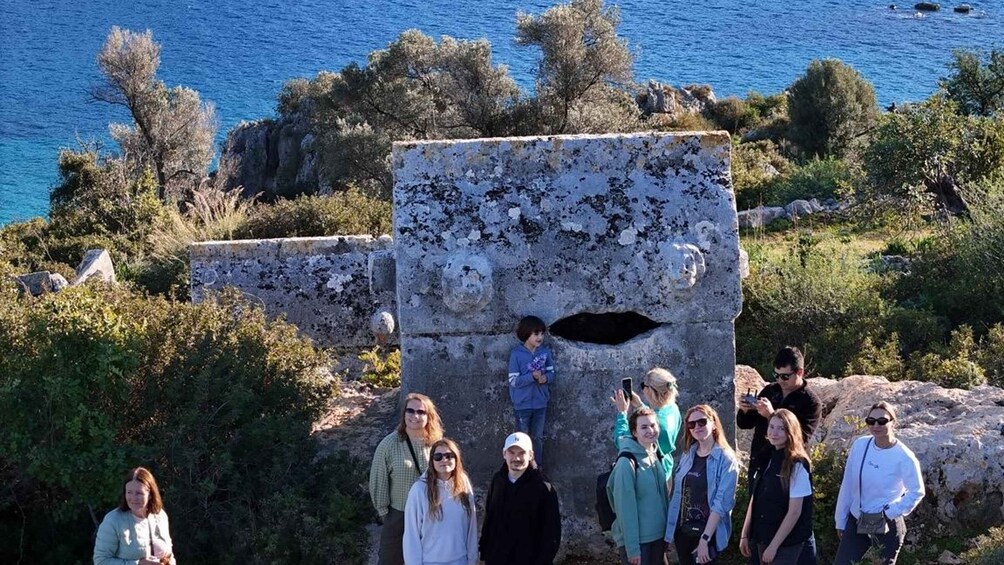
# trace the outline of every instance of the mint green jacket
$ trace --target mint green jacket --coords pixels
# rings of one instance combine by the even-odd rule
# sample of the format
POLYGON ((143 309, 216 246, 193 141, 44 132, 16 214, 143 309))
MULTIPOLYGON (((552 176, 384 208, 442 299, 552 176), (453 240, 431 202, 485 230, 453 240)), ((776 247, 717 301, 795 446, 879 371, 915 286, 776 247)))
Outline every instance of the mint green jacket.
MULTIPOLYGON (((680 410, 675 403, 670 403, 656 411, 656 417, 660 428, 658 444, 663 457, 662 462, 667 480, 673 476, 674 460, 673 456, 682 421, 680 410)), ((613 432, 614 443, 620 450, 619 441, 622 437, 631 437, 628 418, 624 413, 618 413, 615 420, 613 432)))
POLYGON ((617 515, 611 530, 616 546, 624 547, 629 559, 641 555, 641 544, 660 540, 665 532, 668 505, 667 480, 664 469, 655 456, 648 453, 630 436, 619 440, 619 450, 633 452, 638 464, 636 470, 628 458, 618 458, 607 484, 607 496, 612 508, 617 515))
MULTIPOLYGON (((169 531, 168 517, 165 511, 155 514, 149 514, 146 520, 138 522, 129 511, 114 509, 105 516, 98 530, 94 549, 93 560, 94 565, 135 565, 140 560, 153 554, 150 544, 154 539, 158 540, 160 545, 168 549, 173 555, 173 546, 169 531), (143 529, 143 539, 148 541, 141 543, 137 534, 137 529, 143 529)), ((175 564, 175 560, 172 555, 171 563, 175 564)))

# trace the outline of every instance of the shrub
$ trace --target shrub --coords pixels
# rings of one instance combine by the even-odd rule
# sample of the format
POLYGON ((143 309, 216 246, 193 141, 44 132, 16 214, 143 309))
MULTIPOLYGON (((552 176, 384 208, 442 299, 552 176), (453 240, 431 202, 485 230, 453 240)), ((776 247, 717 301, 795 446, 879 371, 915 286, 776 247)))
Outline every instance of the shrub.
POLYGON ((878 114, 878 110, 873 86, 851 67, 835 59, 813 60, 804 74, 789 87, 788 112, 790 123, 789 138, 808 155, 843 157, 858 142, 859 138, 873 126, 878 114))
POLYGON ((891 304, 880 295, 882 279, 863 270, 859 260, 845 252, 819 250, 809 235, 779 258, 759 254, 753 245, 747 248, 750 255, 750 275, 743 284, 743 311, 736 321, 736 344, 738 361, 766 372, 772 369, 773 355, 782 344, 798 345, 806 355, 810 370, 825 376, 840 375, 861 348, 865 338, 881 335, 891 304))
POLYGON ((936 383, 943 387, 968 389, 986 383, 986 377, 983 370, 974 360, 977 356, 977 346, 971 327, 962 326, 952 332, 949 344, 939 352, 935 351, 921 355, 919 352, 911 357, 912 370, 916 379, 936 383))
POLYGON ((882 346, 876 346, 870 336, 865 338, 862 344, 861 349, 845 369, 845 374, 874 375, 883 376, 892 381, 903 379, 906 373, 905 364, 900 356, 899 337, 895 331, 882 346))
POLYGON ((978 362, 985 372, 989 384, 999 387, 1004 387, 1004 324, 994 324, 981 341, 981 346, 978 355, 978 362))
POLYGON ((386 201, 368 197, 356 191, 350 191, 327 196, 302 196, 292 200, 281 200, 270 206, 258 206, 246 223, 234 235, 240 239, 318 236, 346 234, 364 234, 379 235, 391 232, 391 204, 386 201))
POLYGON ((997 565, 1004 562, 1004 526, 997 526, 988 530, 985 534, 979 536, 973 540, 973 547, 960 555, 962 562, 971 565, 997 565))
POLYGON ((773 180, 770 187, 766 189, 770 194, 770 201, 786 204, 797 199, 824 199, 845 197, 854 193, 863 176, 860 170, 846 160, 829 157, 822 159, 813 159, 793 169, 787 174, 773 180))
POLYGON ((729 131, 733 136, 754 126, 758 122, 758 117, 748 105, 741 99, 735 96, 730 96, 717 102, 707 110, 708 117, 720 128, 729 131))
POLYGON ((1004 50, 992 49, 984 55, 975 50, 960 50, 953 51, 953 60, 948 64, 953 73, 939 81, 939 85, 946 93, 948 97, 957 103, 960 111, 964 114, 989 116, 1004 110, 1004 50))
POLYGON ((352 463, 332 461, 327 468, 312 465, 317 449, 310 436, 311 426, 332 395, 333 385, 323 369, 328 360, 288 324, 268 321, 262 312, 231 293, 197 305, 140 296, 121 288, 84 287, 68 289, 36 300, 16 299, 6 286, 0 308, 0 388, 0 474, 19 479, 0 501, 0 532, 16 532, 23 542, 1 546, 0 561, 45 562, 70 554, 86 554, 95 528, 85 516, 101 517, 120 496, 120 477, 127 468, 140 464, 151 468, 161 485, 172 524, 179 560, 201 562, 282 561, 291 550, 301 556, 326 555, 316 561, 343 562, 355 554, 360 537, 354 528, 368 516, 358 474, 347 472, 352 463), (297 530, 296 525, 317 526, 309 535, 297 530), (343 469, 330 476, 325 469, 343 469))
POLYGON ((400 366, 400 349, 394 349, 386 353, 378 346, 369 350, 363 351, 358 357, 363 364, 361 381, 375 386, 391 388, 399 387, 401 383, 400 366))
POLYGON ((757 141, 759 142, 737 144, 733 146, 731 169, 733 185, 736 194, 737 208, 741 210, 753 208, 762 204, 775 204, 771 188, 775 178, 790 171, 791 165, 780 153, 776 145, 770 141, 757 141))

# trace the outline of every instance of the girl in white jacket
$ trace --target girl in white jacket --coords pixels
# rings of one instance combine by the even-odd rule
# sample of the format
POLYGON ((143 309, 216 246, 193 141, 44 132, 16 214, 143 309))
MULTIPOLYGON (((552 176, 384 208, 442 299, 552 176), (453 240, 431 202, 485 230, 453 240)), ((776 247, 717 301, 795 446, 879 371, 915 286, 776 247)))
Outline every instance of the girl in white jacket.
POLYGON ((469 479, 463 468, 460 450, 456 443, 449 439, 444 438, 431 445, 431 464, 427 471, 410 489, 405 507, 405 525, 403 543, 404 560, 406 565, 476 565, 478 561, 478 543, 477 522, 472 489, 469 479))

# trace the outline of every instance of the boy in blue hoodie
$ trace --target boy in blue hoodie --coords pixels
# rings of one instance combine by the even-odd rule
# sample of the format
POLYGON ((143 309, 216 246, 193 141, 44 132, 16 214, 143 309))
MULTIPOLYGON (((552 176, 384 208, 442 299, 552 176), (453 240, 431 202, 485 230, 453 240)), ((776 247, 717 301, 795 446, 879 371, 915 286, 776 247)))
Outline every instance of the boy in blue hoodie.
POLYGON ((528 434, 531 438, 536 461, 540 464, 543 460, 542 444, 545 425, 546 411, 550 395, 549 386, 553 383, 555 375, 552 355, 550 349, 542 344, 547 325, 540 318, 533 316, 526 316, 519 321, 516 330, 517 337, 521 343, 515 346, 511 352, 508 365, 508 377, 509 389, 514 411, 517 431, 528 434))

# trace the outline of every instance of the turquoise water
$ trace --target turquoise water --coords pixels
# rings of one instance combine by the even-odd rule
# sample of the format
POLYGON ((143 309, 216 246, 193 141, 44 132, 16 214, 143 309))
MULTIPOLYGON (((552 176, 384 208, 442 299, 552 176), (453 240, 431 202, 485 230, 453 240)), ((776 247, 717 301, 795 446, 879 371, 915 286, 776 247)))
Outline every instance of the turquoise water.
MULTIPOLYGON (((275 96, 286 79, 339 69, 351 61, 363 62, 370 51, 384 47, 406 28, 416 27, 432 35, 490 39, 497 62, 505 63, 523 87, 530 89, 537 52, 513 45, 516 10, 539 13, 553 2, 408 0, 330 1, 137 0, 129 3, 106 0, 3 0, 0 4, 0 224, 46 213, 49 189, 56 180, 56 159, 59 147, 77 147, 80 141, 97 141, 112 149, 107 134, 108 122, 129 121, 125 109, 88 101, 88 89, 99 82, 95 57, 112 25, 138 30, 151 29, 162 46, 161 78, 169 85, 192 86, 215 104, 221 121, 220 140, 236 123, 274 115, 275 96)), ((636 50, 636 79, 656 78, 672 84, 710 83, 718 95, 744 94, 751 89, 775 93, 790 84, 813 58, 836 57, 848 62, 875 84, 881 104, 924 98, 933 92, 953 49, 1004 45, 1004 0, 972 3, 975 14, 963 17, 946 10, 915 19, 913 9, 888 10, 889 1, 825 0, 743 2, 719 0, 656 3, 627 0, 621 1, 622 33, 636 50)))

